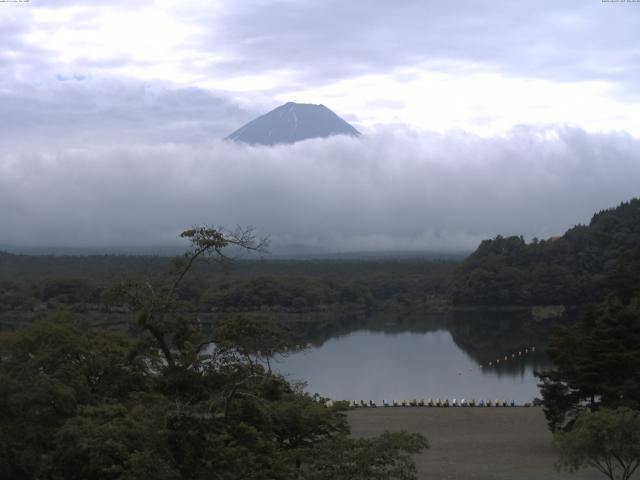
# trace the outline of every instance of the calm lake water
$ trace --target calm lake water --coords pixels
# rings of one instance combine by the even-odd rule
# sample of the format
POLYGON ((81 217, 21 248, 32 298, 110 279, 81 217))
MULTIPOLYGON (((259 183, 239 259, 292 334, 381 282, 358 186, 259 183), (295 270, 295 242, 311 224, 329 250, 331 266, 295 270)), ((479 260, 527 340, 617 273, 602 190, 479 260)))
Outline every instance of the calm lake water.
POLYGON ((481 323, 472 319, 456 319, 451 327, 416 329, 402 331, 402 327, 393 326, 376 330, 360 329, 325 340, 320 344, 278 360, 274 368, 291 380, 304 380, 308 383, 307 391, 338 400, 373 400, 377 402, 418 398, 514 400, 519 403, 529 402, 540 396, 534 371, 548 366, 539 335, 531 332, 517 319, 502 320, 496 324, 493 318, 481 323))

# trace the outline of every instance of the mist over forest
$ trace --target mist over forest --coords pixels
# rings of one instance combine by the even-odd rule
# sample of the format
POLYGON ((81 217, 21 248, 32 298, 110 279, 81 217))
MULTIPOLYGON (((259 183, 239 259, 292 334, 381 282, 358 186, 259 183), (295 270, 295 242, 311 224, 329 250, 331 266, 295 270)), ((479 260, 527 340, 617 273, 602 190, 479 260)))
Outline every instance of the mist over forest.
POLYGON ((544 238, 560 234, 577 223, 587 223, 592 213, 633 197, 640 177, 640 141, 625 133, 594 134, 575 128, 550 128, 516 127, 502 135, 485 138, 462 132, 445 134, 390 131, 363 135, 359 138, 337 137, 309 140, 292 145, 258 148, 219 140, 195 144, 154 142, 126 143, 115 146, 78 144, 54 148, 45 143, 0 151, 0 201, 13 207, 0 211, 0 221, 9 227, 2 230, 0 245, 74 247, 123 247, 177 245, 177 234, 187 226, 205 223, 228 226, 253 225, 260 233, 271 235, 273 249, 294 245, 327 251, 471 251, 484 239, 500 234, 544 238))

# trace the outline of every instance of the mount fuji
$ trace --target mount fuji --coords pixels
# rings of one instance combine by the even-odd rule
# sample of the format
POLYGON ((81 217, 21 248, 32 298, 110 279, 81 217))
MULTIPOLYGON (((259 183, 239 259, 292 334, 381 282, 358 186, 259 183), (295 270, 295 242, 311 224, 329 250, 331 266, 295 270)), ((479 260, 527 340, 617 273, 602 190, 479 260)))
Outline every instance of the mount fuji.
POLYGON ((337 135, 359 136, 361 134, 357 130, 324 105, 307 104, 288 102, 248 123, 229 135, 224 139, 255 145, 266 145, 289 144, 312 138, 322 138, 337 135))

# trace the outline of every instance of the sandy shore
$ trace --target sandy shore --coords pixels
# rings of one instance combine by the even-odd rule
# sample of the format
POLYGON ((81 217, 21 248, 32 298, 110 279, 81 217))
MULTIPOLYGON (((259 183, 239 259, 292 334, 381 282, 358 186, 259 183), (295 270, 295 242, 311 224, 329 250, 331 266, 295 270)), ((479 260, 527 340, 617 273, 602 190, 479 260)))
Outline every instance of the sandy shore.
POLYGON ((596 480, 606 478, 594 470, 584 470, 575 474, 559 473, 553 467, 558 458, 552 444, 552 437, 547 428, 542 408, 461 408, 392 407, 388 408, 367 408, 351 410, 348 415, 354 436, 375 436, 386 430, 393 431, 403 430, 425 434, 431 447, 416 458, 420 479, 439 480, 449 479, 500 480, 596 480))

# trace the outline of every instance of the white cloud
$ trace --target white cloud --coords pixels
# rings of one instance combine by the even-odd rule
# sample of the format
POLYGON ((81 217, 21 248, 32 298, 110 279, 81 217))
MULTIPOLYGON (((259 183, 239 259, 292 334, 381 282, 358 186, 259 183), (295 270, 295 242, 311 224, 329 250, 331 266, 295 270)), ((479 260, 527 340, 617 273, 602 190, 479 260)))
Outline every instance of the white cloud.
POLYGON ((413 67, 399 69, 388 73, 349 78, 325 87, 308 88, 281 96, 279 100, 305 101, 339 105, 340 111, 357 113, 354 117, 361 129, 391 122, 403 123, 416 128, 443 132, 459 129, 482 135, 493 135, 509 130, 512 126, 524 124, 549 126, 556 125, 576 126, 592 131, 625 130, 640 137, 640 103, 629 103, 613 98, 613 86, 603 81, 565 82, 560 83, 536 79, 510 77, 483 71, 476 65, 454 65, 461 72, 454 74, 438 72, 438 65, 425 64, 413 67))
POLYGON ((0 153, 0 203, 8 207, 0 210, 1 244, 109 246, 174 243, 180 230, 193 224, 254 225, 262 233, 271 234, 276 244, 293 243, 321 246, 334 250, 439 249, 473 249, 479 240, 501 233, 544 237, 562 232, 573 224, 588 221, 592 213, 637 195, 640 176, 640 142, 626 134, 590 134, 578 129, 543 130, 520 128, 498 137, 484 138, 462 133, 447 134, 391 132, 357 139, 338 137, 271 148, 255 148, 224 142, 211 142, 194 146, 171 144, 86 147, 53 151, 42 145, 0 153))
POLYGON ((455 127, 489 135, 519 124, 570 125, 597 131, 625 129, 639 136, 640 97, 637 92, 637 79, 640 75, 636 35, 640 28, 638 4, 606 4, 576 0, 561 2, 546 0, 527 5, 509 0, 445 2, 406 1, 399 5, 381 1, 255 1, 247 2, 195 1, 177 3, 163 0, 134 2, 33 2, 21 9, 7 4, 0 9, 2 44, 0 48, 0 87, 10 78, 28 85, 45 85, 58 75, 105 79, 135 78, 143 82, 167 82, 178 88, 194 87, 227 91, 226 96, 246 105, 274 108, 281 99, 325 103, 365 128, 380 124, 404 123, 415 128, 443 131, 455 127))
POLYGON ((135 2, 60 1, 0 4, 0 116, 4 121, 0 147, 0 243, 90 245, 172 243, 180 229, 194 223, 253 224, 282 243, 303 243, 337 249, 410 249, 473 248, 479 239, 500 233, 545 236, 559 233, 597 210, 637 195, 640 182, 640 97, 636 88, 640 72, 636 39, 640 26, 639 4, 546 0, 530 3, 509 0, 445 2, 408 0, 400 5, 380 0, 326 1, 256 0, 251 2, 143 0, 135 2), (216 141, 259 114, 287 100, 323 103, 367 134, 359 139, 333 138, 268 149, 255 149, 216 141))

